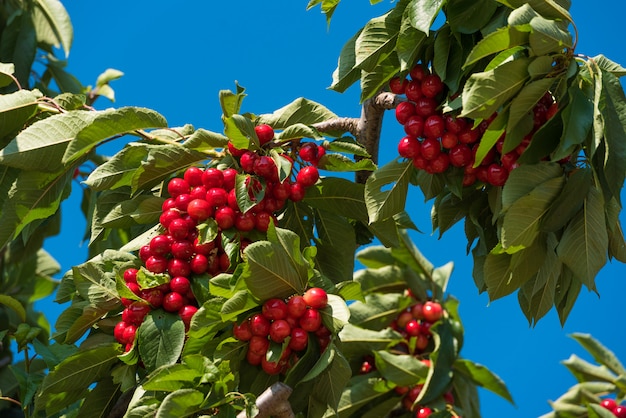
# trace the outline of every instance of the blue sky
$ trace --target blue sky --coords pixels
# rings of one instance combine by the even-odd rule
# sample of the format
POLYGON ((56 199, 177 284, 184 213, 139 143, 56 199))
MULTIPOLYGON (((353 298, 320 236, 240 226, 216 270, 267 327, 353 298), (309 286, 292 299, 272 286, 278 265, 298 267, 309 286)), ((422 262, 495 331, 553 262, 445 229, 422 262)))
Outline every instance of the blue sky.
MULTIPOLYGON (((304 0, 225 2, 190 0, 173 7, 171 2, 108 0, 105 5, 95 6, 90 2, 65 1, 74 25, 75 38, 68 69, 85 84, 93 84, 98 75, 108 67, 124 71, 124 77, 113 83, 118 98, 113 105, 102 99, 95 105, 99 108, 132 105, 155 109, 164 115, 172 127, 188 123, 214 131, 222 131, 218 98, 219 89, 234 89, 236 80, 248 90, 242 111, 257 113, 271 112, 298 97, 305 97, 322 103, 339 115, 357 117, 360 113, 357 85, 341 95, 327 89, 341 48, 348 39, 371 18, 382 14, 394 5, 386 0, 372 7, 366 0, 342 0, 329 28, 317 8, 306 13, 304 0)), ((456 265, 448 291, 461 301, 460 313, 464 322, 466 334, 463 356, 485 365, 505 379, 518 407, 486 392, 481 393, 483 417, 535 417, 549 411, 547 399, 555 399, 576 382, 560 362, 574 353, 583 356, 582 347, 566 336, 573 332, 591 333, 609 347, 626 363, 626 328, 622 304, 626 266, 615 262, 604 268, 596 280, 600 297, 583 289, 565 327, 561 327, 554 311, 531 329, 518 306, 516 295, 490 303, 485 295, 478 295, 471 276, 472 258, 465 255, 465 238, 460 224, 441 238, 430 234, 430 203, 425 203, 419 191, 411 190, 408 209, 414 221, 424 233, 413 236, 422 251, 436 266, 452 260, 456 265)), ((602 3, 575 1, 571 10, 579 32, 577 52, 591 56, 601 53, 618 62, 626 64, 626 51, 614 28, 622 28, 626 4, 617 0, 609 0, 602 3)), ((86 248, 81 242, 84 230, 77 193, 63 204, 64 218, 63 234, 48 241, 45 248, 62 264, 63 271, 85 260, 86 248)), ((384 122, 380 158, 383 163, 395 157, 397 141, 404 135, 390 111, 384 122)), ((45 303, 44 310, 57 311, 57 306, 45 303)))

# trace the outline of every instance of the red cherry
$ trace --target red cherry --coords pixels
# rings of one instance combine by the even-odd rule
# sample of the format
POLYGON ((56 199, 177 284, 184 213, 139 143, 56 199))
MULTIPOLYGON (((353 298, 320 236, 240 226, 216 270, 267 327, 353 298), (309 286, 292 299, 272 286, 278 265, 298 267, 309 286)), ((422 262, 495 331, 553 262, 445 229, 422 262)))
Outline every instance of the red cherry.
POLYGON ((433 138, 427 138, 422 141, 421 146, 421 154, 424 158, 428 160, 432 160, 436 158, 441 152, 441 147, 439 141, 433 138))
POLYGON ((240 212, 237 212, 235 218, 235 227, 238 231, 245 232, 252 231, 255 227, 255 218, 252 212, 248 212, 244 213, 240 212))
POLYGON ((177 292, 170 292, 165 295, 163 301, 163 309, 169 312, 177 312, 184 306, 186 301, 184 296, 177 292))
POLYGON ((163 227, 168 228, 171 222, 175 219, 179 219, 180 217, 180 212, 176 209, 170 209, 166 211, 165 211, 160 215, 159 220, 159 221, 163 227))
POLYGON ((395 94, 401 94, 399 95, 405 94, 405 91, 407 86, 409 82, 406 78, 397 77, 393 77, 390 81, 389 84, 390 90, 395 94))
POLYGON ((606 398, 601 401, 600 405, 606 409, 607 409, 612 412, 614 411, 614 410, 617 406, 615 399, 611 398, 606 398))
POLYGON ((235 211, 231 207, 227 206, 223 206, 216 210, 214 217, 218 225, 221 230, 225 230, 229 229, 233 227, 235 222, 235 211))
POLYGON ((434 159, 430 161, 430 172, 435 173, 441 173, 445 172, 448 168, 450 164, 450 160, 448 154, 444 153, 439 153, 434 159))
POLYGON ((220 187, 214 187, 216 188, 211 188, 207 190, 206 197, 206 201, 210 206, 215 207, 219 207, 224 206, 228 203, 228 199, 229 193, 224 189, 220 187))
POLYGON ((422 310, 424 319, 432 323, 438 321, 442 317, 443 313, 443 308, 439 303, 431 301, 425 302, 422 310))
POLYGON ((189 329, 192 318, 194 315, 198 310, 199 309, 195 306, 191 305, 184 305, 179 311, 178 313, 185 326, 186 330, 188 330, 189 329))
POLYGON ((119 321, 115 326, 113 332, 113 334, 115 338, 119 343, 123 344, 127 343, 126 342, 123 337, 124 330, 125 330, 128 325, 128 324, 123 321, 119 321))
POLYGON ((495 186, 503 186, 508 178, 509 173, 508 170, 497 163, 493 163, 488 166, 487 173, 487 181, 491 184, 495 186))
POLYGON ((128 344, 132 344, 134 342, 136 334, 137 328, 135 325, 128 325, 124 330, 122 336, 122 343, 128 344))
POLYGON ((450 132, 455 134, 459 133, 465 129, 467 125, 466 120, 462 118, 457 118, 451 115, 445 115, 444 117, 445 125, 445 129, 450 132))
POLYGON ((176 276, 171 279, 169 283, 171 291, 176 292, 181 294, 185 294, 191 289, 191 284, 188 278, 183 276, 176 276))
POLYGON ((255 354, 265 356, 270 343, 266 336, 252 335, 249 341, 248 350, 255 354))
POLYGON ((396 106, 395 111, 395 115, 396 119, 400 124, 404 125, 408 120, 411 116, 415 115, 416 111, 414 103, 404 101, 406 102, 401 102, 396 106))
POLYGON ((175 199, 170 197, 165 200, 162 205, 162 212, 165 212, 169 210, 169 209, 173 209, 176 208, 176 203, 175 199))
POLYGON ((198 253, 193 256, 189 263, 191 272, 199 275, 204 273, 208 270, 209 266, 209 260, 206 255, 198 253))
POLYGON ((138 269, 134 268, 129 268, 125 270, 123 274, 123 278, 126 283, 137 283, 137 275, 138 269))
POLYGON ((617 405, 613 411, 613 414, 618 418, 626 418, 626 406, 622 405, 617 405))
POLYGON ((274 161, 271 157, 267 156, 261 156, 255 160, 253 169, 255 174, 264 178, 268 179, 272 179, 277 178, 277 170, 276 165, 274 161))
POLYGON ((426 418, 430 416, 432 414, 432 410, 430 408, 426 407, 419 408, 416 414, 416 418, 426 418))
POLYGON ((416 342, 416 349, 420 351, 422 351, 426 349, 428 345, 430 340, 429 340, 428 336, 425 335, 420 333, 417 337, 416 342))
POLYGON ((307 347, 308 343, 308 332, 298 327, 294 327, 291 331, 291 336, 289 346, 292 350, 297 351, 302 351, 307 347))
POLYGON ((261 211, 256 213, 255 218, 255 227, 258 231, 265 232, 268 230, 269 226, 270 223, 273 218, 271 214, 265 211, 261 211))
POLYGON ((305 186, 301 184, 296 182, 291 184, 290 196, 290 200, 294 202, 298 202, 304 199, 304 198, 306 194, 306 190, 305 186))
POLYGON ((444 131, 445 124, 443 118, 439 115, 431 115, 425 120, 424 125, 424 136, 428 138, 439 138, 443 135, 444 131))
POLYGON ((171 252, 172 256, 179 259, 188 260, 194 253, 194 247, 192 242, 185 240, 176 241, 172 242, 171 247, 171 252))
POLYGON ((405 328, 407 323, 413 319, 411 312, 407 311, 404 311, 397 317, 396 322, 397 326, 401 328, 405 328))
POLYGON ((263 337, 267 337, 269 333, 270 325, 270 321, 266 317, 261 314, 254 314, 250 319, 250 327, 252 334, 258 336, 263 337))
POLYGON ((189 232, 189 226, 186 220, 182 218, 173 219, 169 224, 168 231, 169 235, 175 240, 183 240, 188 236, 189 232))
POLYGON ((425 170, 428 164, 428 160, 427 160, 421 155, 417 155, 413 160, 413 166, 417 169, 425 170))
POLYGON ((423 319, 423 304, 421 303, 417 303, 411 307, 411 314, 413 318, 419 320, 419 319, 423 319))
POLYGON ((282 365, 280 361, 274 362, 272 362, 268 361, 266 357, 262 357, 261 362, 261 366, 264 372, 270 375, 276 375, 280 373, 283 368, 283 363, 282 365))
POLYGON ((307 304, 303 297, 299 295, 293 295, 287 302, 287 307, 288 315, 294 318, 300 318, 305 312, 307 308, 307 304))
POLYGON ((315 309, 311 308, 306 310, 304 314, 299 318, 299 324, 302 329, 308 332, 313 332, 317 331, 320 327, 322 323, 322 318, 320 313, 315 309))
POLYGON ((463 167, 471 163, 473 160, 472 150, 465 144, 459 144, 452 148, 449 152, 450 163, 456 167, 463 167))
POLYGON ((450 149, 454 148, 458 143, 459 142, 457 137, 454 133, 447 131, 445 131, 441 137, 441 144, 443 148, 450 149))
POLYGON ((288 314, 288 307, 286 303, 281 299, 273 298, 266 301, 262 306, 262 313, 267 319, 272 320, 281 320, 286 318, 288 314))
POLYGON ((424 120, 422 116, 416 115, 411 115, 408 119, 404 125, 404 130, 406 134, 412 137, 417 138, 423 136, 424 128, 424 120))
POLYGON ((298 152, 299 155, 302 160, 308 162, 313 162, 318 160, 318 148, 316 144, 312 142, 307 142, 302 144, 298 152))
POLYGON ((199 186, 202 185, 203 170, 195 166, 191 166, 184 171, 183 178, 191 187, 199 186))
POLYGON ((433 98, 443 91, 444 86, 442 81, 438 75, 434 74, 429 74, 424 77, 421 82, 421 90, 424 96, 429 98, 433 98))
POLYGON ((406 323, 405 330, 407 334, 408 335, 412 337, 418 336, 420 333, 420 329, 419 324, 416 320, 412 319, 406 323))
MULTIPOLYGON (((191 272, 190 265, 187 261, 179 259, 173 258, 168 261, 167 270, 171 277, 179 276, 183 276, 187 277, 191 272)), ((185 293, 187 292, 182 292, 185 293)))
POLYGON ((224 175, 222 171, 216 168, 211 167, 205 170, 202 175, 202 184, 208 189, 218 187, 222 187, 224 182, 224 175))
POLYGON ((223 183, 222 187, 226 190, 229 191, 233 189, 234 188, 237 174, 237 170, 236 170, 232 168, 228 168, 224 170, 223 171, 223 183))
POLYGON ((279 319, 273 321, 270 326, 269 335, 272 341, 278 343, 282 343, 287 337, 291 335, 291 327, 287 321, 283 319, 279 319))
POLYGON ((425 117, 435 114, 437 107, 437 103, 434 99, 427 97, 422 97, 417 100, 415 107, 416 111, 416 114, 425 117))
POLYGON ((140 325, 143 321, 146 315, 151 311, 151 307, 145 302, 141 301, 135 301, 122 311, 122 319, 125 323, 135 325, 140 325))
POLYGON ((424 77, 429 74, 429 72, 427 68, 426 68, 421 64, 416 64, 410 71, 410 77, 414 80, 423 80, 424 77))
POLYGON ((161 307, 164 297, 163 293, 160 289, 156 288, 146 289, 140 290, 139 296, 144 300, 149 303, 152 308, 157 308, 161 307))
POLYGON ((254 170, 254 165, 255 161, 258 157, 257 154, 251 151, 247 151, 241 156, 240 160, 240 164, 244 172, 248 173, 252 173, 254 170))
POLYGON ((319 177, 319 173, 317 167, 313 166, 306 166, 301 169, 298 173, 296 178, 296 182, 303 185, 305 188, 309 187, 313 185, 318 181, 319 177))
POLYGON ((167 258, 163 256, 150 256, 145 262, 145 266, 147 270, 153 273, 163 273, 167 270, 168 262, 167 258))
POLYGON ((420 152, 420 142, 416 138, 409 136, 404 136, 400 141, 398 145, 398 153, 401 157, 405 158, 412 159, 417 156, 420 152))
POLYGON ((318 310, 323 308, 327 306, 328 301, 328 297, 327 293, 324 289, 317 287, 313 287, 306 290, 303 296, 304 302, 310 307, 318 310))
POLYGON ((244 149, 239 149, 237 148, 229 141, 227 145, 228 150, 232 156, 233 155, 235 157, 240 157, 248 150, 244 149))
POLYGON ((209 217, 213 216, 213 208, 209 202, 203 199, 195 199, 188 203, 186 210, 191 218, 198 222, 202 222, 209 218, 209 217))
POLYGON ((422 89, 421 82, 418 80, 411 80, 407 85, 405 92, 407 97, 410 101, 415 102, 424 96, 422 89))
POLYGON ((190 186, 188 182, 181 178, 175 177, 170 180, 167 187, 168 192, 172 198, 176 198, 178 196, 182 194, 189 193, 190 189, 190 186))
POLYGON ((261 145, 263 145, 271 141, 274 137, 274 131, 272 127, 266 124, 262 124, 254 127, 255 132, 258 138, 261 145))
POLYGON ((464 130, 460 131, 457 135, 459 142, 466 144, 472 144, 478 141, 480 135, 479 131, 468 126, 464 130))
POLYGON ((250 327, 250 322, 246 319, 240 324, 236 324, 233 328, 233 336, 237 339, 241 341, 249 341, 252 337, 252 333, 250 327))

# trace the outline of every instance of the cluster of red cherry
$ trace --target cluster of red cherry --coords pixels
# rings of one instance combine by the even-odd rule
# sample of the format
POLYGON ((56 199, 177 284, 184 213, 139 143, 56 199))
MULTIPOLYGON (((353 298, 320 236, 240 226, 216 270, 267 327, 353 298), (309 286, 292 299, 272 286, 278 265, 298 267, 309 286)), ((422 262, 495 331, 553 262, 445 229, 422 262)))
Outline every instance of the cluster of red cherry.
POLYGON ((459 117, 449 114, 442 114, 441 105, 444 98, 444 84, 438 75, 432 73, 419 63, 410 72, 410 79, 395 77, 389 83, 390 89, 393 93, 406 96, 407 100, 399 103, 395 110, 396 119, 404 128, 406 136, 401 139, 398 145, 398 152, 401 157, 412 160, 414 167, 432 173, 443 173, 451 167, 464 168, 463 186, 469 186, 478 181, 496 186, 503 186, 508 178, 509 172, 518 166, 517 160, 528 146, 533 135, 543 124, 557 112, 558 108, 552 96, 548 93, 534 106, 534 128, 513 151, 502 154, 504 134, 476 168, 474 167, 476 152, 483 134, 495 116, 475 126, 471 119, 459 117))
POLYGON ((168 312, 177 313, 185 325, 185 330, 189 329, 191 319, 198 309, 195 299, 191 290, 191 283, 187 277, 180 275, 172 276, 169 282, 152 288, 141 289, 137 281, 138 269, 128 268, 122 274, 127 287, 143 300, 137 300, 122 298, 122 302, 125 307, 122 312, 121 321, 117 323, 114 329, 114 336, 118 342, 125 346, 125 351, 129 351, 134 343, 137 329, 151 310, 161 308, 168 312))
POLYGON ((618 418, 626 418, 626 405, 617 404, 614 398, 606 398, 601 401, 601 406, 608 410, 615 416, 618 418))
POLYGON ((309 334, 313 335, 317 340, 322 352, 330 342, 330 331, 323 325, 320 310, 326 307, 328 302, 328 295, 323 289, 314 287, 307 290, 302 296, 294 295, 286 300, 275 298, 267 300, 262 306, 261 313, 256 313, 246 319, 239 324, 234 324, 233 331, 234 338, 248 343, 246 357, 248 362, 254 366, 260 365, 263 371, 271 375, 283 373, 297 361, 299 353, 306 349, 309 343, 309 334), (283 345, 279 361, 269 361, 268 354, 271 342, 283 345))

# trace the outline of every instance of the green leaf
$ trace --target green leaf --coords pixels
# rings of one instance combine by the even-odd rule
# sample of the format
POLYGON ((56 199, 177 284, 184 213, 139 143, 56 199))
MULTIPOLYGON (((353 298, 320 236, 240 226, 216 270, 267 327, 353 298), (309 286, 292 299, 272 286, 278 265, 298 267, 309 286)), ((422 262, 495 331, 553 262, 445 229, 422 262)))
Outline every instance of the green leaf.
POLYGON ((274 129, 279 130, 285 129, 296 124, 311 125, 338 117, 327 108, 321 104, 311 100, 303 98, 299 98, 270 114, 263 114, 258 117, 257 122, 271 125, 274 129))
POLYGON ((543 216, 548 210, 551 203, 561 191, 564 181, 564 177, 556 177, 545 182, 535 188, 528 194, 518 199, 505 212, 501 229, 501 241, 504 249, 508 249, 518 247, 528 247, 533 244, 540 231, 539 227, 543 216))
POLYGON ((119 136, 129 132, 148 128, 163 127, 167 127, 167 121, 158 113, 150 109, 134 107, 124 107, 119 109, 111 109, 99 112, 89 125, 79 131, 76 135, 69 143, 63 156, 62 162, 65 164, 72 162, 89 152, 101 142, 109 138, 119 136))
POLYGON ((89 416, 95 418, 104 418, 108 417, 110 412, 121 395, 120 385, 114 383, 112 378, 108 376, 97 383, 97 385, 91 390, 82 403, 78 412, 78 416, 89 416))
POLYGON ((25 170, 32 170, 54 172, 63 169, 62 158, 68 143, 83 129, 92 123, 99 113, 81 110, 76 110, 52 116, 34 123, 18 134, 5 148, 0 151, 0 163, 25 170))
POLYGON ((405 203, 408 190, 409 180, 414 169, 410 161, 402 162, 393 161, 380 168, 369 177, 365 186, 365 200, 367 207, 370 224, 371 223, 389 218, 402 211, 405 203))
POLYGON ((73 39, 73 29, 69 15, 61 2, 57 0, 36 0, 33 12, 33 23, 34 21, 38 41, 43 42, 55 47, 62 47, 68 58, 73 39))
POLYGON ((571 269, 590 290, 595 290, 595 276, 604 265, 607 257, 608 237, 606 226, 603 200, 600 191, 594 187, 591 187, 580 211, 569 223, 564 232, 557 249, 558 258, 571 269))
POLYGON ((223 114, 227 118, 232 116, 232 115, 240 113, 240 110, 243 100, 246 96, 245 92, 245 88, 241 87, 237 82, 236 85, 236 93, 229 90, 219 90, 219 99, 223 114))
MULTIPOLYGON (((329 366, 322 372, 317 377, 310 393, 308 416, 322 416, 329 408, 336 411, 344 389, 350 379, 351 373, 349 364, 341 352, 336 351, 329 366)), ((331 347, 327 347, 327 351, 330 351, 331 347)))
POLYGON ((592 183, 592 173, 590 168, 580 168, 565 178, 566 182, 561 192, 554 201, 547 212, 542 219, 540 227, 544 231, 556 232, 564 226, 579 212, 588 193, 592 183))
POLYGON ((120 353, 119 343, 97 346, 91 350, 77 352, 64 360, 45 377, 35 403, 36 410, 45 410, 49 417, 69 406, 78 400, 83 398, 89 390, 90 385, 109 375, 111 367, 119 361, 117 357, 120 353))
POLYGON ((18 314, 22 322, 26 322, 26 312, 23 305, 16 299, 8 295, 0 294, 0 304, 10 308, 16 313, 18 314))
POLYGON ((37 100, 42 95, 37 91, 20 90, 6 95, 0 95, 0 137, 3 138, 15 133, 24 126, 27 121, 36 113, 38 106, 37 100))
POLYGON ((615 377, 606 366, 598 366, 590 363, 573 354, 568 359, 562 362, 575 377, 580 382, 601 380, 599 381, 611 382, 615 382, 615 377))
POLYGON ((626 75, 626 68, 615 62, 601 54, 591 58, 595 64, 603 70, 612 74, 617 77, 621 77, 626 75))
POLYGON ((367 71, 374 71, 379 63, 389 54, 393 51, 400 28, 401 17, 394 8, 393 10, 382 16, 371 19, 364 27, 355 42, 355 67, 367 71))
POLYGON ((465 116, 477 119, 482 118, 488 118, 503 105, 515 96, 527 81, 528 77, 528 67, 530 60, 529 58, 520 58, 507 62, 491 70, 479 73, 472 74, 466 83, 463 90, 463 109, 462 116, 465 116))
POLYGON ((529 1, 517 0, 498 0, 498 2, 515 9, 526 5, 535 10, 541 15, 546 18, 553 19, 561 19, 572 23, 572 17, 566 8, 560 4, 565 3, 569 6, 569 1, 564 2, 557 0, 533 0, 529 1))
POLYGON ((346 324, 339 333, 339 337, 341 341, 341 348, 343 353, 349 358, 359 358, 375 351, 385 350, 394 345, 402 341, 402 336, 397 332, 389 328, 385 328, 379 331, 376 331, 358 327, 352 324, 346 324))
POLYGON ((360 221, 367 224, 368 220, 367 210, 364 200, 364 186, 360 184, 344 179, 336 177, 326 177, 308 190, 307 189, 306 203, 312 207, 333 213, 337 215, 360 221))
POLYGON ((450 385, 452 378, 452 368, 457 356, 456 345, 451 325, 448 321, 440 321, 431 328, 434 345, 434 349, 430 356, 432 366, 428 369, 428 375, 426 381, 422 390, 415 401, 416 404, 427 404, 439 398, 450 385))
MULTIPOLYGON (((554 78, 546 78, 532 81, 525 85, 515 98, 511 102, 508 121, 506 127, 507 135, 510 135, 510 133, 520 129, 520 123, 527 115, 532 114, 534 107, 550 88, 554 82, 554 78)), ((510 141, 505 141, 504 148, 501 152, 506 153, 512 150, 518 144, 511 144, 510 141)))
POLYGON ((385 294, 373 293, 365 296, 366 303, 356 301, 350 304, 351 317, 350 322, 361 327, 373 330, 381 330, 387 327, 390 322, 404 309, 409 306, 411 302, 409 298, 404 297, 402 294, 392 293, 385 294))
POLYGON ((401 25, 396 44, 395 50, 400 66, 400 70, 403 72, 409 71, 415 64, 425 43, 429 36, 429 32, 423 32, 413 27, 410 19, 411 10, 407 7, 403 13, 401 25))
MULTIPOLYGON (((343 392, 337 408, 337 415, 341 418, 353 416, 362 407, 382 396, 386 393, 379 391, 375 386, 375 382, 379 379, 371 378, 362 378, 358 380, 352 378, 349 386, 345 388, 343 392)), ((323 416, 329 418, 336 415, 328 412, 323 416)), ((390 408, 383 411, 388 412, 391 408, 387 407, 390 408)))
POLYGON ((449 0, 446 9, 446 14, 452 31, 456 33, 469 34, 477 32, 489 23, 498 6, 493 0, 449 0))
POLYGON ((4 63, 0 62, 0 87, 5 87, 16 81, 13 75, 15 72, 15 65, 12 63, 4 63))
POLYGON ((551 163, 540 163, 531 165, 522 165, 511 172, 510 176, 502 190, 502 212, 504 212, 516 201, 522 197, 528 195, 534 189, 544 183, 555 178, 562 176, 562 168, 559 164, 551 163))
POLYGON ((598 363, 605 366, 618 375, 626 375, 626 369, 613 352, 610 350, 589 334, 581 333, 574 333, 569 335, 578 342, 584 348, 589 352, 598 363))
POLYGON ((374 351, 376 367, 383 377, 389 381, 394 383, 399 386, 409 386, 423 383, 428 375, 429 367, 412 355, 399 355, 393 354, 385 350, 374 351))
POLYGON ((159 407, 155 416, 155 418, 185 417, 194 415, 197 413, 202 411, 201 405, 205 397, 203 393, 195 389, 179 389, 167 395, 159 407))
POLYGON ((296 293, 302 294, 306 288, 308 278, 305 269, 304 271, 292 262, 292 258, 283 247, 276 243, 265 241, 258 241, 246 247, 245 252, 247 259, 247 267, 244 277, 251 293, 258 299, 263 301, 273 297, 287 297, 296 293))
POLYGON ((185 334, 185 328, 183 322, 177 314, 168 313, 162 310, 152 310, 145 318, 143 322, 137 331, 137 344, 139 348, 139 352, 148 372, 153 371, 162 366, 174 364, 178 359, 183 349, 185 334))
MULTIPOLYGON (((613 196, 619 196, 626 176, 626 100, 622 86, 618 78, 609 73, 605 72, 602 77, 601 107, 603 120, 604 134, 606 150, 604 160, 604 174, 607 180, 609 188, 613 196)), ((612 196, 605 196, 606 199, 612 196)))
POLYGON ((361 71, 355 66, 356 62, 355 42, 363 30, 361 29, 350 39, 345 44, 340 53, 338 60, 338 65, 332 75, 332 82, 329 88, 338 92, 343 92, 354 83, 360 79, 361 71))
POLYGON ((409 20, 412 26, 427 35, 429 35, 431 27, 442 8, 446 0, 412 0, 407 6, 409 20))
POLYGON ((563 131, 558 148, 553 152, 552 159, 557 160, 567 157, 572 154, 588 137, 593 124, 593 101, 578 86, 574 85, 568 89, 569 103, 560 114, 563 121, 563 131))
POLYGON ((572 38, 570 33, 561 28, 561 24, 553 20, 549 20, 540 16, 535 16, 530 23, 532 30, 529 37, 529 44, 534 54, 538 56, 545 55, 556 52, 562 52, 564 49, 572 47, 572 38))
POLYGON ((224 132, 234 146, 239 149, 247 149, 256 150, 260 146, 259 141, 254 129, 254 123, 247 117, 237 114, 224 118, 224 132))
POLYGON ((335 283, 352 280, 354 265, 354 253, 357 247, 356 240, 356 236, 353 225, 344 217, 339 216, 323 211, 316 211, 316 216, 315 221, 319 239, 316 246, 317 250, 316 263, 319 270, 322 274, 329 278, 335 283))
POLYGON ((500 396, 508 401, 512 404, 514 404, 513 399, 508 389, 503 381, 486 367, 482 365, 466 359, 457 359, 454 363, 454 369, 455 371, 463 374, 469 378, 476 384, 500 396))
POLYGON ((463 65, 463 68, 466 68, 482 59, 499 52, 518 46, 522 46, 528 43, 528 31, 514 26, 505 26, 489 34, 479 41, 472 50, 463 65))

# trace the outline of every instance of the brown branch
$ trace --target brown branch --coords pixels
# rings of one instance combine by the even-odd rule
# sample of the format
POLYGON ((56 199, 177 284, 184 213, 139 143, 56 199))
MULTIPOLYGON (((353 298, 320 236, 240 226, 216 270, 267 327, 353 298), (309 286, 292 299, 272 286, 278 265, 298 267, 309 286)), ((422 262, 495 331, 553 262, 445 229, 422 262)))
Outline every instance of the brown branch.
MULTIPOLYGON (((382 91, 364 102, 360 118, 349 118, 347 117, 330 119, 313 125, 320 132, 340 131, 349 132, 354 136, 359 144, 363 145, 371 157, 372 161, 376 164, 378 161, 379 145, 382 125, 382 121, 385 110, 394 109, 403 99, 399 96, 389 92, 382 91)), ((366 171, 361 171, 356 173, 356 181, 359 183, 364 183, 372 172, 366 171)))
POLYGON ((126 413, 131 400, 134 393, 134 389, 129 389, 120 396, 109 413, 107 418, 122 418, 126 413))
MULTIPOLYGON (((268 418, 272 417, 279 418, 293 418, 295 415, 288 401, 288 399, 293 390, 288 386, 281 382, 277 382, 260 394, 256 401, 256 405, 258 409, 258 413, 253 418, 268 418)), ((237 416, 237 418, 246 418, 246 411, 242 411, 237 416)))

